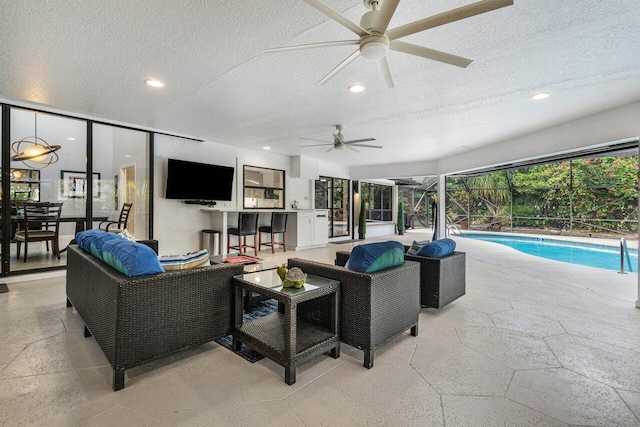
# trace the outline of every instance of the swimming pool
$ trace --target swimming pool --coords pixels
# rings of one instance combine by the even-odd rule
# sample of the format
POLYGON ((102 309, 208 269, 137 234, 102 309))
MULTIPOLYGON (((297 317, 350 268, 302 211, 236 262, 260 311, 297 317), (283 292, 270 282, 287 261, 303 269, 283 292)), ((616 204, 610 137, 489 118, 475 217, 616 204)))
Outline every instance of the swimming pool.
MULTIPOLYGON (((464 234, 463 237, 497 243, 508 246, 525 253, 549 259, 581 265, 616 270, 620 270, 620 248, 602 245, 573 242, 540 237, 509 236, 489 234, 464 234)), ((629 249, 630 260, 625 257, 625 271, 637 271, 638 261, 638 251, 634 249, 629 249)))

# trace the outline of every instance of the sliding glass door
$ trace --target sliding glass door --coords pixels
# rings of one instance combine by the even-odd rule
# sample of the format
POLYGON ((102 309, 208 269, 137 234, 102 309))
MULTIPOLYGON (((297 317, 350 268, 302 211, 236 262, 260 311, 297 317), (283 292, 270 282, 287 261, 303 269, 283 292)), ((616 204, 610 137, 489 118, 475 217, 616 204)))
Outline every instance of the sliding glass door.
POLYGON ((66 266, 66 256, 56 257, 53 241, 39 241, 36 234, 43 226, 38 223, 25 223, 24 203, 29 202, 52 203, 62 203, 61 220, 57 228, 49 224, 47 229, 57 231, 57 245, 63 250, 74 237, 76 229, 76 218, 82 222, 86 214, 87 181, 86 170, 86 121, 17 108, 10 108, 10 139, 11 143, 9 176, 10 180, 8 199, 11 207, 11 225, 6 236, 11 241, 8 255, 10 271, 29 271, 66 266), (21 250, 18 259, 18 246, 21 250))
MULTIPOLYGON (((80 230, 98 227, 102 220, 117 220, 123 204, 130 203, 133 207, 126 226, 136 239, 151 239, 152 179, 152 133, 139 130, 2 104, 2 150, 0 158, 2 167, 2 206, 1 239, 2 275, 66 268, 66 254, 64 250, 80 230), (47 225, 42 221, 27 221, 25 203, 61 204, 60 222, 57 226, 47 225), (39 240, 37 231, 56 231, 55 237, 39 240), (60 259, 54 248, 60 248, 60 259)), ((39 204, 36 208, 44 212, 45 206, 39 204)))
POLYGON ((131 205, 126 225, 127 231, 137 239, 142 240, 148 238, 149 220, 148 200, 150 196, 149 191, 149 169, 148 165, 149 151, 149 133, 101 124, 93 124, 93 175, 99 178, 100 186, 98 194, 94 194, 93 201, 93 218, 105 217, 111 219, 118 219, 124 205, 131 205))
POLYGON ((351 208, 350 185, 350 181, 345 179, 326 177, 322 177, 315 183, 315 205, 316 209, 329 209, 329 224, 328 235, 330 238, 335 237, 350 236, 351 232, 351 225, 350 214, 351 208))

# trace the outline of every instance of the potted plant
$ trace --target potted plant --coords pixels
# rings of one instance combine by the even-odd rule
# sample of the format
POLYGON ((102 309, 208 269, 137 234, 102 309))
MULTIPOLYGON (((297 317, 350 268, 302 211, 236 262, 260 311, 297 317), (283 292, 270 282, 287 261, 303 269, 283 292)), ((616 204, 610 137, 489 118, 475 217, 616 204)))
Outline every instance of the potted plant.
POLYGON ((358 229, 359 239, 365 239, 366 229, 366 220, 365 203, 364 198, 361 198, 359 217, 358 229))
POLYGON ((404 215, 404 208, 402 203, 399 203, 398 210, 397 227, 398 233, 399 235, 403 235, 405 230, 404 215))

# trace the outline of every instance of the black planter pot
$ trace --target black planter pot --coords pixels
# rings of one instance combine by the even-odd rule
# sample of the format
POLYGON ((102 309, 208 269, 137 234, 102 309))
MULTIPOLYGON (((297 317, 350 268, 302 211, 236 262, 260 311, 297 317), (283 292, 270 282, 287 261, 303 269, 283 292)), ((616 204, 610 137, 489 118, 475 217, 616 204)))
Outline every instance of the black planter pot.
POLYGON ((359 238, 360 240, 364 240, 365 238, 365 234, 359 233, 359 238))

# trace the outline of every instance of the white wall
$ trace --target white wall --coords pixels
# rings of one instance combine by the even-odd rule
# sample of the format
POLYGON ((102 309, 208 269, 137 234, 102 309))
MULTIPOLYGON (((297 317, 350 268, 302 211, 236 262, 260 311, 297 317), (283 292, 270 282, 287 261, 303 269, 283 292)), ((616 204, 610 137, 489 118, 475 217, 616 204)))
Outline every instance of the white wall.
POLYGON ((159 240, 159 254, 177 254, 201 249, 201 230, 211 228, 210 214, 202 211, 200 205, 188 205, 178 200, 165 199, 167 168, 167 162, 169 158, 234 167, 235 171, 232 202, 218 202, 216 207, 225 210, 242 210, 242 199, 243 165, 285 170, 285 208, 290 208, 294 199, 300 202, 299 208, 312 208, 313 181, 299 178, 290 178, 290 157, 259 151, 238 148, 213 142, 198 142, 156 134, 155 140, 154 217, 154 238, 159 240))
POLYGON ((420 176, 433 176, 439 174, 448 174, 507 163, 541 157, 552 154, 569 152, 588 147, 602 145, 617 141, 640 136, 640 101, 627 105, 598 113, 545 129, 469 151, 435 161, 417 162, 383 165, 356 167, 351 169, 351 179, 359 179, 420 176))

